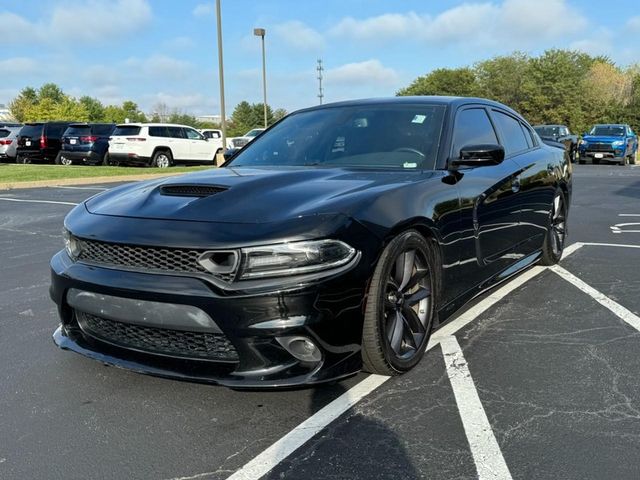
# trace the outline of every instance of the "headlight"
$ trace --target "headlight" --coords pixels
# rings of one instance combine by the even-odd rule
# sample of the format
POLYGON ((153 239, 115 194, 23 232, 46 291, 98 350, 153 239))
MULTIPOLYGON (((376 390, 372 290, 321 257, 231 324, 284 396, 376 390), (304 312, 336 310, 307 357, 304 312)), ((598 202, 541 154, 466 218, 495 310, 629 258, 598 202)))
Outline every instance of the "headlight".
POLYGON ((336 240, 320 240, 314 241, 294 242, 261 247, 244 248, 241 252, 242 259, 238 280, 304 274, 337 268, 346 264, 356 256, 356 250, 343 242, 336 240))
POLYGON ((625 142, 623 141, 614 141, 613 143, 612 141, 612 146, 615 147, 619 147, 623 146, 625 142))
POLYGON ((65 228, 64 228, 62 232, 64 243, 65 249, 70 257, 75 261, 79 256, 82 251, 82 243, 75 237, 65 228))

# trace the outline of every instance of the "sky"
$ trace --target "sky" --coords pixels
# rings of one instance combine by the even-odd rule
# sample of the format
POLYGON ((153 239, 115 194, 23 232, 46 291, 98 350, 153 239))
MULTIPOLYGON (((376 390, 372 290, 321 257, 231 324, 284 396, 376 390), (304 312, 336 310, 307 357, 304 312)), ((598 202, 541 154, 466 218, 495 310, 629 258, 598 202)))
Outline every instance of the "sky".
MULTIPOLYGON (((317 58, 323 58, 325 102, 391 95, 417 77, 437 68, 464 66, 497 55, 520 51, 535 55, 549 48, 578 49, 594 55, 606 55, 622 66, 640 62, 640 15, 635 0, 617 0, 604 6, 602 0, 472 0, 464 2, 442 0, 221 0, 227 115, 239 101, 262 102, 261 40, 253 35, 254 27, 266 28, 267 92, 269 105, 291 111, 318 103, 317 58)), ((133 100, 148 114, 160 101, 170 108, 197 115, 219 113, 219 103, 215 7, 213 1, 181 0, 0 0, 0 103, 8 103, 22 88, 54 81, 72 96, 92 95, 107 104, 133 100)))

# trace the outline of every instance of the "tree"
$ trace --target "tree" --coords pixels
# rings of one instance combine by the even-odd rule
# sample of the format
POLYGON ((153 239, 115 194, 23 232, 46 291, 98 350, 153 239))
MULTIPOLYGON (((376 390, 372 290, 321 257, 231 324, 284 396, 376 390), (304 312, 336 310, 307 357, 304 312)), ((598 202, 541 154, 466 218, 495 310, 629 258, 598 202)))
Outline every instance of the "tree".
POLYGON ((242 135, 247 131, 253 128, 252 123, 252 106, 247 101, 243 101, 237 104, 232 114, 229 129, 228 136, 238 136, 242 135))
POLYGON ((105 109, 104 105, 98 100, 92 97, 88 96, 82 96, 78 101, 80 105, 82 105, 87 112, 89 122, 100 122, 104 121, 105 109))
POLYGON ((477 89, 476 80, 474 71, 471 68, 465 67, 464 68, 452 69, 445 68, 437 69, 424 76, 419 77, 410 84, 409 86, 398 91, 397 95, 401 96, 412 95, 441 95, 464 96, 475 96, 477 89))
POLYGON ((44 99, 48 99, 52 100, 55 104, 62 102, 66 96, 62 90, 59 86, 53 83, 47 83, 42 85, 38 91, 38 100, 41 101, 44 99))
POLYGON ((18 96, 9 103, 9 108, 13 117, 20 122, 26 121, 26 111, 38 102, 38 96, 36 90, 31 87, 27 87, 22 89, 18 96))
POLYGON ((477 95, 483 97, 495 100, 522 111, 525 107, 525 101, 533 89, 530 73, 530 59, 526 54, 519 52, 506 56, 499 56, 492 59, 477 63, 474 68, 477 82, 477 95))
POLYGON ((132 122, 146 122, 146 117, 144 113, 139 110, 138 106, 135 102, 131 101, 124 101, 121 108, 125 115, 125 118, 132 122))
POLYGON ((279 120, 285 117, 288 113, 285 109, 281 108, 277 108, 273 113, 273 116, 274 122, 279 120))

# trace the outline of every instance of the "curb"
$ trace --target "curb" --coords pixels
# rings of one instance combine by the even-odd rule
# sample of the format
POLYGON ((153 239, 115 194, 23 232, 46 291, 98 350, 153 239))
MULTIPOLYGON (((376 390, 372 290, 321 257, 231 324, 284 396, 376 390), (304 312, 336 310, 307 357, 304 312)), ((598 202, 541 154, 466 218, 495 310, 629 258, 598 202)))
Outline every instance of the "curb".
POLYGON ((179 175, 184 172, 179 173, 167 173, 147 174, 93 177, 65 178, 49 180, 6 182, 0 182, 0 190, 21 189, 67 185, 85 185, 105 183, 112 183, 124 181, 135 181, 160 178, 179 175))

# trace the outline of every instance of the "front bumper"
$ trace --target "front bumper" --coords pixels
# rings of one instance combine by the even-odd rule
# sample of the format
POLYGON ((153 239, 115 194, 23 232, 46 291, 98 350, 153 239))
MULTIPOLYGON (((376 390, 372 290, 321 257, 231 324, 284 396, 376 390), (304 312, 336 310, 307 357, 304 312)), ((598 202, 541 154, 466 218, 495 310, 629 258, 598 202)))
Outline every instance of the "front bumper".
POLYGON ((592 159, 603 160, 615 160, 619 161, 624 159, 625 153, 626 153, 624 148, 616 149, 612 148, 609 150, 593 150, 588 147, 581 147, 579 150, 580 157, 584 159, 588 158, 592 159))
MULTIPOLYGON (((290 291, 265 293, 258 295, 232 295, 219 291, 206 281, 196 278, 115 270, 72 262, 65 251, 60 251, 51 261, 52 284, 50 290, 51 297, 58 306, 61 324, 54 334, 54 341, 60 347, 109 364, 146 374, 183 380, 218 384, 236 388, 273 388, 315 384, 340 379, 358 372, 361 367, 360 348, 366 280, 365 269, 359 267, 331 280, 290 291), (123 305, 131 299, 145 305, 165 304, 168 309, 187 307, 202 311, 216 323, 211 328, 222 333, 238 354, 216 359, 134 348, 97 336, 82 326, 82 313, 78 313, 76 301, 69 302, 69 293, 74 290, 125 299, 123 305), (287 351, 277 339, 295 337, 310 339, 319 349, 322 357, 319 361, 300 361, 287 351)), ((152 308, 147 313, 139 311, 139 325, 145 325, 145 318, 154 319, 152 308)), ((180 325, 167 325, 168 330, 181 329, 180 325)), ((123 315, 122 321, 131 321, 132 315, 123 315)), ((113 310, 104 314, 114 319, 113 310)), ((146 327, 159 327, 157 322, 146 327)))

